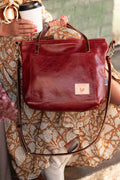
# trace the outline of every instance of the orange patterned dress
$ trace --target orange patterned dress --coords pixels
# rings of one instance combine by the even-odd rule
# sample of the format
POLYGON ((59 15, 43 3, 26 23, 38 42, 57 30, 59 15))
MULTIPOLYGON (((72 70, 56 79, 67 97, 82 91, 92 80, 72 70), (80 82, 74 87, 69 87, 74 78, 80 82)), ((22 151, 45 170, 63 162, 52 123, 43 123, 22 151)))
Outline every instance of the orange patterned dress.
MULTIPOLYGON (((62 112, 61 114, 58 112, 41 112, 37 110, 30 109, 26 104, 22 97, 22 122, 24 123, 23 128, 23 132, 26 142, 31 150, 32 152, 43 153, 58 152, 58 150, 68 142, 75 137, 78 137, 80 142, 80 146, 83 147, 91 142, 91 140, 97 135, 99 128, 104 116, 105 106, 105 100, 101 105, 99 109, 83 112, 62 112)), ((102 132, 97 142, 87 149, 76 155, 73 155, 68 164, 68 165, 73 166, 89 166, 96 167, 102 162, 107 159, 111 158, 119 147, 120 141, 120 109, 116 106, 110 103, 105 124, 102 132)), ((49 166, 49 157, 44 156, 38 157, 34 157, 25 153, 23 148, 21 145, 16 125, 16 123, 7 119, 5 122, 5 126, 7 146, 11 157, 13 167, 18 177, 23 180, 33 179, 39 176, 41 170, 49 166)), ((5 89, 8 95, 11 99, 17 106, 17 65, 18 53, 16 49, 16 40, 22 41, 21 37, 12 38, 0 37, 0 78, 2 87, 5 89)), ((59 27, 55 27, 50 29, 47 35, 54 35, 55 40, 56 39, 81 38, 79 34, 75 31, 64 27, 59 27)), ((43 8, 42 13, 45 21, 51 20, 51 15, 43 8)), ((118 73, 112 68, 112 74, 116 80, 120 81, 120 74, 118 73)))

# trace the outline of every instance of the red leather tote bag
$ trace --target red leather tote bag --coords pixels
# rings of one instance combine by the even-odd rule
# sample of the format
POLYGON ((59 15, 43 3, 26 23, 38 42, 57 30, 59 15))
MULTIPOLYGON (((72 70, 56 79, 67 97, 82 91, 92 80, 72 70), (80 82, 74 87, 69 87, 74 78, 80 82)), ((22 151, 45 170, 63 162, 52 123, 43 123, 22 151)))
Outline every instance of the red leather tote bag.
MULTIPOLYGON (((108 56, 106 56, 108 49, 107 43, 105 39, 92 39, 88 40, 85 35, 79 32, 82 35, 83 39, 54 40, 41 40, 44 38, 45 34, 50 27, 48 26, 38 36, 37 40, 29 41, 22 41, 21 45, 22 65, 22 89, 23 97, 28 106, 32 108, 44 111, 83 111, 98 108, 105 97, 105 87, 104 83, 105 73, 105 61, 107 60, 109 70, 108 89, 106 105, 105 113, 102 124, 98 133, 96 137, 90 144, 83 148, 79 150, 70 153, 68 154, 73 154, 77 153, 86 149, 94 143, 98 138, 102 130, 105 120, 107 112, 110 96, 111 72, 110 60, 108 56)), ((22 131, 21 108, 21 94, 20 71, 20 61, 18 61, 18 121, 18 125, 17 125, 20 136, 21 142, 26 152, 33 155, 40 156, 48 156, 65 155, 68 153, 50 154, 42 154, 31 152, 25 141, 22 131)), ((75 30, 78 32, 77 30, 69 24, 66 26, 75 30)))
MULTIPOLYGON (((83 39, 54 40, 41 40, 44 36, 49 27, 46 27, 40 35, 37 40, 31 41, 23 41, 21 44, 22 66, 22 79, 23 77, 22 86, 23 96, 25 101, 29 107, 36 109, 50 111, 83 111, 99 107, 99 106, 105 97, 105 93, 104 78, 106 54, 108 50, 108 46, 105 39, 92 39, 88 40, 82 33, 83 39)), ((72 28, 68 23, 67 27, 72 28)))

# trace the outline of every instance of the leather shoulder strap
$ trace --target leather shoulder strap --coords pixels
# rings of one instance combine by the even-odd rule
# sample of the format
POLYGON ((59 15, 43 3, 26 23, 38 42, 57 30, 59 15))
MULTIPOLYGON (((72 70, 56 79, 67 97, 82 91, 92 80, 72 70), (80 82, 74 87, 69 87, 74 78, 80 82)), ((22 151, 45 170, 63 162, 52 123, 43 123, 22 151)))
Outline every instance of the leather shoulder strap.
POLYGON ((24 136, 22 130, 21 113, 21 90, 20 73, 20 60, 18 60, 18 121, 17 126, 19 134, 20 140, 21 140, 21 144, 23 147, 26 153, 29 154, 36 156, 59 156, 63 155, 76 154, 84 150, 85 150, 95 143, 98 139, 100 135, 104 125, 107 114, 108 107, 110 99, 111 89, 111 64, 110 59, 108 56, 106 59, 108 66, 109 71, 108 72, 109 76, 108 77, 108 88, 106 100, 106 105, 104 118, 101 126, 97 136, 96 137, 90 144, 85 147, 73 152, 69 153, 49 154, 43 154, 31 152, 31 151, 27 145, 25 141, 24 136))

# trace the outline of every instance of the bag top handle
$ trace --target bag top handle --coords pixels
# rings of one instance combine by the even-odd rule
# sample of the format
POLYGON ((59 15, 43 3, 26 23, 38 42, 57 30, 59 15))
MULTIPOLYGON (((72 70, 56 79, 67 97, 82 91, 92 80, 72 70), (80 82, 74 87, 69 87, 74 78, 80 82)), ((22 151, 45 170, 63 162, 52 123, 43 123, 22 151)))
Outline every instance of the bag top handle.
MULTIPOLYGON (((50 28, 50 27, 53 27, 57 25, 57 21, 58 20, 58 22, 60 22, 60 19, 58 19, 56 20, 54 20, 49 23, 41 32, 41 34, 40 32, 37 38, 36 43, 35 54, 38 54, 39 52, 39 43, 41 39, 44 39, 45 35, 50 28), (52 26, 51 25, 52 23, 52 26)), ((61 25, 60 23, 58 24, 62 26, 61 27, 63 26, 74 30, 80 34, 85 41, 86 49, 87 53, 88 52, 90 51, 90 47, 89 42, 86 36, 71 25, 72 24, 66 23, 64 21, 64 26, 61 22, 61 25)))

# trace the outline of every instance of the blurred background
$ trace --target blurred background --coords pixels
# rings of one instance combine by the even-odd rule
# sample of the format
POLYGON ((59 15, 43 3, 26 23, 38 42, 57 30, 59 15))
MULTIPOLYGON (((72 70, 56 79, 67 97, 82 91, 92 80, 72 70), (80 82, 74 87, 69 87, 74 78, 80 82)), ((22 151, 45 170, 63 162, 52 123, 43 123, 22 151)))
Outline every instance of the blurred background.
POLYGON ((69 23, 71 24, 80 31, 85 34, 88 38, 88 39, 93 38, 104 38, 106 39, 108 44, 114 39, 116 42, 116 46, 114 56, 114 61, 112 58, 112 62, 115 68, 119 71, 120 71, 120 61, 118 57, 120 55, 119 51, 120 37, 120 0, 43 0, 43 2, 46 8, 52 15, 54 19, 59 18, 61 14, 68 16, 69 23))
MULTIPOLYGON (((46 8, 52 15, 54 19, 59 18, 61 14, 68 16, 69 23, 83 33, 89 38, 87 39, 96 38, 105 38, 108 44, 114 39, 116 42, 115 51, 111 61, 114 66, 116 70, 120 72, 120 0, 43 0, 43 2, 46 8)), ((94 169, 90 167, 67 167, 65 171, 65 179, 68 180, 109 180, 120 180, 120 151, 118 148, 118 152, 116 152, 112 159, 107 161, 103 162, 98 168, 94 169)))

